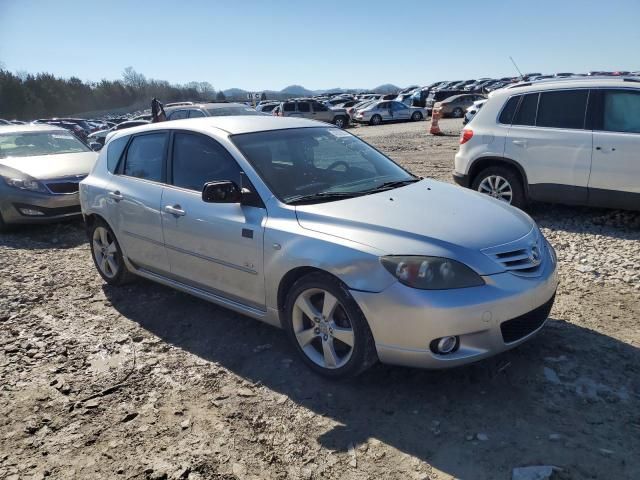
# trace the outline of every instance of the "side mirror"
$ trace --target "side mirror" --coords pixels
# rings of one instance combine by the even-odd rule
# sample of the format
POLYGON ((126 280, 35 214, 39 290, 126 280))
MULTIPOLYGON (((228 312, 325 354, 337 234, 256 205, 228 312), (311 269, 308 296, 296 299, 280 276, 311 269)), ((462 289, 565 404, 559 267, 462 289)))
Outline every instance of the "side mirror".
POLYGON ((202 200, 207 203, 240 203, 242 198, 241 191, 237 184, 232 181, 216 181, 214 182, 209 182, 204 185, 202 193, 202 200))
POLYGON ((99 151, 102 149, 103 145, 97 142, 91 142, 89 145, 90 148, 94 151, 99 151))

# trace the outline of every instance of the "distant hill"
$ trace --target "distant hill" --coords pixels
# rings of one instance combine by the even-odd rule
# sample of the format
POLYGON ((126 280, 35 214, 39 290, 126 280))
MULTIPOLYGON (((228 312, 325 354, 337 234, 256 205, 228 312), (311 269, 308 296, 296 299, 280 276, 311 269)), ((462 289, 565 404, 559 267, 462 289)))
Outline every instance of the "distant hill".
MULTIPOLYGON (((336 93, 354 93, 370 91, 377 93, 395 93, 401 89, 395 85, 389 84, 381 85, 371 90, 362 88, 351 88, 347 89, 338 87, 336 88, 316 90, 309 90, 302 86, 293 84, 286 87, 279 91, 273 90, 263 90, 268 99, 284 100, 293 97, 307 97, 317 95, 336 93)), ((228 100, 245 101, 249 92, 243 89, 237 88, 231 88, 223 91, 228 100)))
POLYGON ((242 99, 246 99, 247 97, 247 91, 242 89, 236 88, 232 88, 228 89, 223 91, 223 92, 227 98, 242 99))
POLYGON ((314 92, 307 89, 299 85, 291 85, 282 89, 280 92, 286 94, 294 96, 310 96, 314 95, 314 92))

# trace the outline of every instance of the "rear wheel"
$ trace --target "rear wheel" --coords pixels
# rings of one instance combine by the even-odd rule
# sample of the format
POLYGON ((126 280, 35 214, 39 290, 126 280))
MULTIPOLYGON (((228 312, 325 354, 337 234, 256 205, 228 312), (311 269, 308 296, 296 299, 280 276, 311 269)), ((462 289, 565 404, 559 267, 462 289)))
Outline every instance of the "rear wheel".
POLYGON ((423 116, 422 113, 418 112, 414 112, 411 117, 412 121, 418 121, 422 120, 423 116))
POLYGON ((524 208, 526 204, 526 200, 522 183, 519 175, 509 168, 494 166, 483 170, 473 179, 472 188, 477 191, 519 208, 524 208))
POLYGON ((94 263, 101 277, 110 285, 120 285, 130 281, 135 277, 128 270, 124 262, 122 251, 116 238, 110 227, 104 221, 98 220, 90 227, 89 238, 91 245, 91 252, 94 263))
POLYGON ((382 122, 382 118, 380 115, 376 114, 371 118, 370 123, 372 125, 380 125, 382 122))
POLYGON ((451 112, 452 117, 457 118, 462 118, 464 114, 463 108, 457 107, 451 112))
POLYGON ((8 228, 2 217, 1 213, 0 216, 0 232, 5 232, 9 229, 8 228))
POLYGON ((352 377, 361 373, 377 361, 374 342, 366 319, 346 287, 338 280, 330 275, 319 272, 304 276, 294 284, 285 304, 285 328, 303 360, 313 371, 327 377, 336 378, 352 377))

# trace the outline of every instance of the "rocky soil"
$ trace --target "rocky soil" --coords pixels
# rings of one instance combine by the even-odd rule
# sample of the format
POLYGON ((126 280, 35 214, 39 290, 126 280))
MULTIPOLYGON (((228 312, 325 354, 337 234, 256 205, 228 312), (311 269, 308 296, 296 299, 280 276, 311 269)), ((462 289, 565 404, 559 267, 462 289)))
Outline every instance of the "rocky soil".
MULTIPOLYGON (((535 339, 514 350, 474 365, 447 371, 423 371, 378 365, 354 381, 335 383, 318 378, 301 364, 281 331, 178 292, 141 280, 122 288, 107 287, 95 272, 80 222, 24 228, 0 236, 0 478, 7 479, 372 479, 513 479, 538 478, 583 479, 640 479, 640 213, 534 204, 529 210, 558 251, 562 281, 549 324, 535 339)), ((449 182, 461 122, 444 120, 445 137, 427 136, 425 122, 357 128, 352 130, 415 173, 449 182)))

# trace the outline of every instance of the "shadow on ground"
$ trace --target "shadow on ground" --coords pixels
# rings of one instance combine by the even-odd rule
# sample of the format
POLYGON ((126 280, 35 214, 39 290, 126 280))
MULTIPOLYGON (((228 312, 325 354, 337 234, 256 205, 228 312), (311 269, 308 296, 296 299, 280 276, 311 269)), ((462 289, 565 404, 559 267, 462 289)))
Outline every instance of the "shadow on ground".
POLYGON ((118 311, 164 341, 209 361, 217 363, 245 379, 286 395, 294 402, 341 424, 329 432, 316 434, 319 443, 329 449, 342 450, 374 438, 458 478, 490 478, 498 464, 501 478, 508 478, 512 467, 533 464, 552 464, 568 468, 572 478, 638 478, 640 467, 631 452, 640 452, 638 401, 640 397, 640 350, 617 340, 553 317, 535 339, 512 351, 471 366, 445 371, 425 371, 378 365, 355 380, 340 382, 328 381, 312 373, 295 357, 296 353, 282 331, 170 289, 141 280, 127 288, 104 287, 105 294, 118 311), (260 353, 254 353, 255 347, 267 344, 273 347, 260 353), (485 434, 489 440, 479 440, 478 434, 485 434), (594 439, 611 439, 604 444, 594 439), (289 368, 287 358, 294 360, 289 368))

